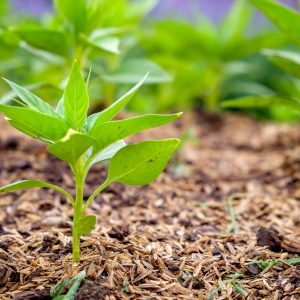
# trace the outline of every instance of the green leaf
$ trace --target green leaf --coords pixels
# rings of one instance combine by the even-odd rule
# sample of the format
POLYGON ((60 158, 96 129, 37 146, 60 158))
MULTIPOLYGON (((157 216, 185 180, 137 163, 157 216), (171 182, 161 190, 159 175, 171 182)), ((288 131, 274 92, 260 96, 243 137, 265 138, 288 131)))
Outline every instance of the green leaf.
POLYGON ((90 137, 85 134, 78 132, 74 131, 73 129, 69 129, 65 137, 55 143, 48 146, 48 151, 60 159, 65 161, 69 163, 70 165, 74 165, 81 156, 93 145, 95 141, 90 137))
POLYGON ((126 146, 126 143, 122 140, 121 140, 112 144, 104 149, 99 153, 97 154, 91 163, 90 166, 100 162, 102 161, 109 160, 121 149, 126 146))
POLYGON ((108 177, 106 181, 110 183, 114 182, 118 182, 130 185, 143 185, 151 183, 164 169, 173 153, 180 144, 180 140, 176 139, 165 139, 167 140, 153 141, 148 141, 137 144, 127 146, 121 149, 111 160, 108 173, 108 177))
POLYGON ((292 40, 299 45, 300 43, 300 24, 299 20, 300 18, 300 14, 296 11, 281 4, 275 1, 271 0, 249 0, 252 4, 263 12, 272 22, 292 40))
POLYGON ((291 75, 300 78, 300 54, 295 52, 280 50, 271 50, 267 49, 269 50, 264 50, 263 53, 271 62, 279 67, 291 75))
POLYGON ((148 77, 144 84, 150 84, 170 82, 172 78, 159 66, 151 61, 139 58, 140 59, 130 59, 126 60, 122 63, 118 69, 103 77, 107 82, 122 84, 132 84, 136 82, 147 72, 150 72, 148 77))
POLYGON ((94 147, 94 151, 98 151, 103 149, 113 143, 126 137, 146 129, 157 127, 170 122, 174 120, 182 115, 182 113, 176 113, 178 114, 162 115, 158 115, 152 114, 137 117, 125 120, 116 121, 112 121, 100 124, 96 123, 94 127, 87 134, 96 140, 94 147))
POLYGON ((82 128, 86 118, 89 104, 89 98, 85 82, 82 76, 78 65, 76 61, 75 61, 72 68, 71 72, 64 94, 64 117, 69 126, 75 130, 80 131, 82 128))
POLYGON ((106 109, 98 113, 96 113, 91 115, 87 118, 85 126, 87 130, 90 130, 95 124, 96 123, 98 124, 109 121, 121 111, 128 103, 132 98, 136 92, 142 85, 145 81, 148 75, 148 72, 143 78, 138 81, 138 83, 125 94, 106 109))
POLYGON ((60 14, 67 18, 74 27, 76 33, 77 32, 83 31, 86 25, 87 16, 86 1, 87 0, 55 0, 55 3, 56 7, 60 14))
POLYGON ((22 132, 28 134, 32 137, 43 140, 44 138, 52 142, 54 142, 60 139, 66 135, 68 129, 66 125, 62 119, 43 113, 27 108, 21 107, 17 107, 5 105, 0 105, 0 111, 4 113, 10 119, 9 121, 12 125, 22 132))
POLYGON ((236 0, 233 6, 229 13, 223 21, 220 26, 220 32, 219 36, 221 41, 223 44, 234 43, 244 38, 244 35, 250 20, 251 11, 246 0, 236 0))
POLYGON ((119 54, 120 39, 112 35, 121 31, 121 29, 115 28, 107 28, 105 29, 97 29, 92 32, 88 37, 83 36, 83 40, 89 44, 90 45, 99 49, 115 54, 119 54))
POLYGON ((277 96, 247 96, 247 97, 231 100, 224 101, 221 105, 224 108, 252 108, 269 107, 278 104, 289 106, 290 106, 298 110, 300 109, 300 105, 299 101, 293 99, 277 96))
POLYGON ((52 184, 47 183, 39 180, 22 180, 24 181, 19 181, 5 186, 0 188, 0 194, 3 193, 15 191, 23 189, 34 188, 41 188, 43 187, 53 189, 63 194, 66 198, 70 200, 73 205, 73 199, 68 192, 61 188, 52 184))
POLYGON ((26 89, 6 79, 4 79, 9 85, 20 99, 28 106, 33 109, 42 113, 43 113, 55 116, 57 115, 49 104, 44 101, 26 89))
POLYGON ((55 30, 40 28, 17 28, 15 31, 21 38, 24 41, 32 47, 47 51, 58 55, 65 56, 67 55, 68 51, 67 39, 64 33, 55 30))
POLYGON ((77 226, 78 234, 80 235, 84 235, 88 234, 92 231, 96 224, 96 216, 94 215, 88 215, 90 216, 85 216, 79 219, 77 226))

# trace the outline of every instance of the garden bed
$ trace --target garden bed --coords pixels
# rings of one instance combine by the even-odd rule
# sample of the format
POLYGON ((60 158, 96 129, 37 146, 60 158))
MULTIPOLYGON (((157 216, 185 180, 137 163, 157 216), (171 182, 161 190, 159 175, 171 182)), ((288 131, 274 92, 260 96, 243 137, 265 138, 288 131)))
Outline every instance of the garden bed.
MULTIPOLYGON (((71 264, 71 207, 62 196, 53 191, 38 189, 0 195, 0 299, 51 299, 48 295, 51 287, 61 280, 72 277, 82 270, 87 272, 87 282, 78 290, 77 299, 241 299, 248 293, 248 299, 300 299, 300 264, 294 264, 290 259, 300 255, 300 125, 277 125, 254 121, 245 117, 230 115, 214 117, 202 115, 195 116, 187 115, 174 125, 167 125, 163 132, 159 129, 144 133, 135 138, 153 137, 158 138, 183 135, 188 141, 164 174, 151 185, 144 187, 130 187, 114 184, 95 200, 88 210, 97 216, 98 223, 93 233, 83 238, 81 244, 82 255, 79 267, 71 264)), ((61 185, 74 194, 72 178, 65 164, 50 156, 42 144, 20 135, 1 121, 0 144, 0 186, 22 179, 36 178, 61 185)), ((88 177, 85 196, 89 196, 105 175, 105 169, 97 166, 88 177)))

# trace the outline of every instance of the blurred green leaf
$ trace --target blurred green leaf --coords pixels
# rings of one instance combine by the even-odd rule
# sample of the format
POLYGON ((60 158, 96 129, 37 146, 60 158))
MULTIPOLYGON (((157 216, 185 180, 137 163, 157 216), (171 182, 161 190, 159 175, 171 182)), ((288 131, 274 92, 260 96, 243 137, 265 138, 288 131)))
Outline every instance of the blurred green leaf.
POLYGON ((299 20, 300 18, 300 14, 296 11, 275 1, 271 0, 249 0, 252 4, 263 12, 269 19, 293 41, 299 45, 300 45, 300 24, 299 20))
POLYGON ((272 50, 268 49, 263 51, 263 54, 273 63, 291 75, 300 78, 300 54, 295 52, 280 50, 272 50))
POLYGON ((90 216, 85 216, 80 218, 78 222, 78 234, 81 235, 86 235, 90 233, 92 231, 96 224, 96 216, 92 215, 88 215, 90 216))
POLYGON ((149 72, 147 79, 144 84, 149 84, 169 82, 171 78, 163 69, 153 62, 145 59, 128 59, 121 64, 119 68, 108 74, 103 76, 104 80, 114 83, 123 84, 133 84, 137 82, 145 73, 149 72))

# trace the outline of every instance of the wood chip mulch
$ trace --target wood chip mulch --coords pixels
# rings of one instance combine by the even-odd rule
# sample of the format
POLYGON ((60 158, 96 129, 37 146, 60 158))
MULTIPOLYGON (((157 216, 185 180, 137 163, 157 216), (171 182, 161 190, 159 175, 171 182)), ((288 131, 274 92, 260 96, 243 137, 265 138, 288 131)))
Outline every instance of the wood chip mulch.
MULTIPOLYGON (((97 214, 97 226, 91 235, 84 236, 81 241, 82 258, 78 267, 71 264, 71 235, 70 224, 72 213, 71 206, 56 192, 43 189, 37 189, 0 195, 0 299, 7 300, 49 299, 49 289, 58 282, 74 276, 81 270, 86 270, 87 279, 78 291, 76 299, 257 299, 277 300, 300 299, 300 265, 289 260, 300 255, 300 125, 280 125, 254 121, 245 117, 230 115, 219 117, 186 115, 180 122, 161 129, 141 134, 131 141, 154 137, 159 138, 181 135, 187 141, 163 175, 151 185, 143 187, 130 187, 114 184, 98 197, 88 210, 88 214, 97 214)), ((0 185, 23 179, 36 178, 60 185, 74 193, 72 177, 64 164, 47 154, 44 145, 18 134, 1 121, 0 126, 0 185)), ((89 196, 104 178, 106 173, 105 167, 96 166, 89 175, 84 197, 89 196)))

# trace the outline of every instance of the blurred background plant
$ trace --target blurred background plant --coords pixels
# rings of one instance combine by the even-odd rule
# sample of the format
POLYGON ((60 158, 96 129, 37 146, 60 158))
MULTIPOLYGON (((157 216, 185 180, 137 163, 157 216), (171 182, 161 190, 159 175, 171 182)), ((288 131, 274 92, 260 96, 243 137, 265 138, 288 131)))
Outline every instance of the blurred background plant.
MULTIPOLYGON (((298 52, 298 48, 292 45, 286 33, 276 28, 246 0, 147 0, 143 1, 133 0, 79 0, 75 2, 70 0, 3 0, 0 9, 1 16, 0 49, 1 53, 0 74, 26 86, 48 101, 58 101, 72 61, 76 57, 87 77, 92 66, 89 78, 89 91, 96 104, 105 107, 149 71, 148 85, 131 102, 129 109, 133 111, 152 112, 199 108, 218 113, 222 108, 220 103, 225 100, 248 96, 269 95, 284 95, 288 97, 300 97, 299 80, 272 63, 263 50, 267 48, 283 50, 288 49, 298 52)), ((260 117, 286 121, 295 119, 292 109, 275 103, 266 109, 244 107, 240 109, 260 117)), ((6 88, 2 82, 0 86, 2 97, 0 101, 6 101, 15 96, 10 93, 5 94, 6 88)), ((297 0, 281 0, 284 4, 294 8, 298 7, 297 0)))

